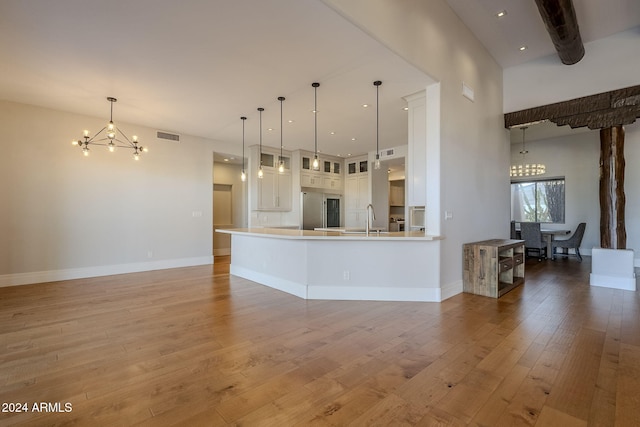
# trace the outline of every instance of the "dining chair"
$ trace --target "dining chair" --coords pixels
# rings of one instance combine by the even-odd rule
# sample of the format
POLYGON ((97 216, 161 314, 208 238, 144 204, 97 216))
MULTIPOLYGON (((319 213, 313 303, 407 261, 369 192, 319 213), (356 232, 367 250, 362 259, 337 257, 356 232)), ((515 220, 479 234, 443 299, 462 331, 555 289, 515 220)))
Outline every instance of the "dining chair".
POLYGON ((517 239, 519 238, 517 229, 516 228, 516 222, 512 220, 510 226, 510 239, 517 239))
POLYGON ((564 256, 570 256, 575 255, 581 263, 582 259, 579 249, 586 227, 586 223, 583 222, 578 225, 575 231, 572 236, 567 239, 561 240, 556 240, 552 241, 552 259, 555 259, 555 255, 564 256), (562 253, 556 253, 556 248, 562 248, 562 253), (569 254, 569 249, 574 249, 574 254, 569 254))
POLYGON ((547 246, 542 236, 540 227, 540 223, 530 222, 522 222, 520 225, 521 238, 525 241, 525 252, 527 256, 531 256, 531 252, 535 252, 540 260, 547 257, 547 246))

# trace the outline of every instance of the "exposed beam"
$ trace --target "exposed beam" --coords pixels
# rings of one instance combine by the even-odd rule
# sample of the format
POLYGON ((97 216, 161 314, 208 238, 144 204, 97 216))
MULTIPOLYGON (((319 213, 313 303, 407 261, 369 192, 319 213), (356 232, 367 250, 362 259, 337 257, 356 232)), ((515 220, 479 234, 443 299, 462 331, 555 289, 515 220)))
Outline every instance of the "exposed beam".
POLYGON ((626 88, 575 99, 505 114, 505 127, 510 128, 548 120, 560 125, 569 125, 573 128, 586 127, 593 129, 607 128, 619 125, 627 125, 633 123, 640 115, 640 85, 626 88))
POLYGON ((584 55, 585 51, 581 38, 574 8, 572 0, 535 0, 543 21, 558 54, 563 64, 572 65, 580 61, 584 55))

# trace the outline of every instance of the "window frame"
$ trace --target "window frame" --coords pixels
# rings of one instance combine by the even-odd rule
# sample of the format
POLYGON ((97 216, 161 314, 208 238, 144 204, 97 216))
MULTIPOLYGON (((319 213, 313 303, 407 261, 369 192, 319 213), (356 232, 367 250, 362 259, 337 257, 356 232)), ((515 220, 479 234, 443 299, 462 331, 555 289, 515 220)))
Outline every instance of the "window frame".
POLYGON ((542 224, 565 224, 566 220, 566 179, 562 176, 555 177, 546 177, 532 178, 532 177, 513 179, 510 182, 510 202, 511 220, 515 220, 517 222, 538 222, 542 224), (540 209, 538 202, 539 199, 537 195, 538 191, 538 187, 540 183, 544 183, 546 182, 562 182, 563 186, 562 199, 562 216, 561 221, 556 222, 552 221, 541 221, 538 217, 540 209), (534 214, 534 221, 517 220, 513 218, 514 215, 513 184, 534 184, 534 197, 535 201, 534 214))

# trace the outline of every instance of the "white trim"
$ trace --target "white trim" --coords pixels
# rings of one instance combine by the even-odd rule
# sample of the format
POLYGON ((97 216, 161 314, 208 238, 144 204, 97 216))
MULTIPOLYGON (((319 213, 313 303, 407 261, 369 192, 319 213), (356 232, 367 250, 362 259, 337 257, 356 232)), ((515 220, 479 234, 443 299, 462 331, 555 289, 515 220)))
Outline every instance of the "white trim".
POLYGON ((442 286, 441 291, 441 297, 440 302, 452 297, 463 292, 463 280, 459 280, 452 283, 442 286))
POLYGON ((319 300, 358 300, 381 301, 404 301, 427 302, 440 302, 441 288, 401 288, 393 286, 382 287, 342 286, 312 286, 308 288, 308 299, 319 300))
POLYGON ((595 274, 591 273, 590 276, 590 285, 594 286, 617 289, 632 291, 636 291, 636 278, 620 277, 611 276, 595 274))
POLYGON ((213 264, 213 256, 196 257, 157 261, 112 265, 87 267, 70 269, 56 270, 0 275, 0 287, 3 287, 41 283, 95 277, 166 269, 213 264))
POLYGON ((441 302, 441 288, 400 288, 393 286, 382 287, 344 286, 310 286, 266 274, 259 273, 245 268, 232 265, 230 269, 231 274, 290 294, 303 299, 316 300, 359 300, 384 301, 441 302))
POLYGON ((230 274, 241 277, 272 288, 285 292, 304 299, 307 299, 307 286, 299 283, 287 280, 274 276, 253 271, 243 267, 236 266, 232 263, 230 267, 230 274))

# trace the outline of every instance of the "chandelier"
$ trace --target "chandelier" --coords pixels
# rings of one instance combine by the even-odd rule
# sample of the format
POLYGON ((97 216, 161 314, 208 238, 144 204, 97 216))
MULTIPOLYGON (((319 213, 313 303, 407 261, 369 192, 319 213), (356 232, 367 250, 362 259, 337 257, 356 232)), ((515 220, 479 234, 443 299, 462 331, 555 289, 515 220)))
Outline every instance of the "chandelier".
POLYGON ((525 148, 525 131, 528 127, 522 127, 522 149, 519 154, 522 154, 522 162, 519 164, 511 165, 510 172, 510 177, 514 177, 533 176, 541 175, 546 173, 546 167, 544 164, 530 163, 525 162, 525 156, 528 152, 525 148))
POLYGON ((131 140, 124 134, 120 128, 116 127, 113 121, 113 103, 117 102, 117 99, 113 97, 106 97, 110 104, 110 120, 106 126, 93 136, 90 136, 89 130, 84 130, 83 138, 79 140, 73 140, 72 144, 80 147, 84 156, 89 156, 90 152, 89 145, 106 146, 110 152, 114 152, 118 148, 133 149, 133 156, 135 160, 139 160, 140 154, 148 149, 138 145, 137 135, 133 135, 131 140))

